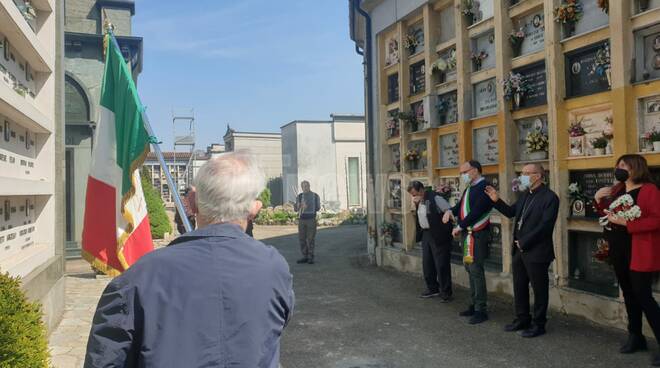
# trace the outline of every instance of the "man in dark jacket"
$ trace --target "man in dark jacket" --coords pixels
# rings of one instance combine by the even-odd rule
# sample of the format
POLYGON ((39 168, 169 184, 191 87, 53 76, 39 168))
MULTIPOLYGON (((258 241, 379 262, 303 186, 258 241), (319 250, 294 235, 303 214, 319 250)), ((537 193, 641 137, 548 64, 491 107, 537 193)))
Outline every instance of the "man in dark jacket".
POLYGON ((422 183, 418 181, 412 181, 407 190, 411 195, 416 206, 416 242, 422 242, 423 272, 427 290, 421 294, 421 298, 441 297, 442 302, 450 302, 452 295, 451 267, 450 262, 452 241, 451 230, 451 225, 442 223, 442 214, 451 207, 447 201, 434 191, 427 191, 422 183))
POLYGON ((463 261, 469 276, 472 303, 466 311, 461 312, 460 316, 470 317, 469 324, 478 324, 488 320, 487 305, 487 291, 484 266, 485 259, 488 257, 491 238, 490 233, 490 215, 493 205, 485 192, 485 187, 489 185, 482 175, 482 167, 478 161, 470 160, 459 167, 462 181, 467 187, 464 191, 460 201, 443 215, 443 222, 447 223, 453 219, 457 224, 451 234, 455 237, 461 237, 461 242, 464 252, 463 261))
POLYGON ((549 298, 549 285, 548 268, 554 258, 553 232, 559 208, 559 199, 557 195, 543 184, 544 170, 541 164, 529 164, 524 166, 520 180, 520 188, 523 192, 521 196, 512 206, 508 206, 499 196, 496 190, 491 187, 487 187, 486 192, 494 203, 494 207, 504 215, 510 218, 515 217, 512 271, 513 270, 516 319, 510 324, 504 327, 506 331, 515 331, 522 330, 522 336, 529 338, 539 336, 545 333, 546 316, 549 298), (533 323, 530 315, 529 292, 530 281, 534 292, 534 304, 533 323))
POLYGON ((196 178, 196 209, 199 228, 176 239, 170 247, 160 249, 146 255, 120 276, 111 281, 100 299, 90 332, 84 368, 114 367, 129 368, 193 368, 200 367, 277 368, 279 363, 280 337, 292 313, 294 301, 291 276, 287 263, 277 250, 244 234, 248 217, 256 214, 262 205, 256 199, 264 186, 265 180, 254 159, 246 153, 235 152, 212 159, 201 168, 196 178))

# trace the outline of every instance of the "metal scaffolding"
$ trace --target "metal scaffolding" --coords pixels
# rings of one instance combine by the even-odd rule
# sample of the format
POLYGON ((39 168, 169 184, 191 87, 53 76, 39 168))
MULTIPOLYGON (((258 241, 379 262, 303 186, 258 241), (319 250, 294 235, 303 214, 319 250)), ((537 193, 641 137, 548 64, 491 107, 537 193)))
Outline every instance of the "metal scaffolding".
POLYGON ((171 167, 174 171, 171 175, 174 177, 177 188, 173 189, 181 193, 192 183, 193 175, 192 165, 193 165, 195 145, 195 124, 194 109, 185 109, 187 110, 172 111, 173 137, 173 163, 171 167), (177 164, 178 156, 179 153, 188 153, 184 170, 181 171, 179 167, 181 163, 177 164))

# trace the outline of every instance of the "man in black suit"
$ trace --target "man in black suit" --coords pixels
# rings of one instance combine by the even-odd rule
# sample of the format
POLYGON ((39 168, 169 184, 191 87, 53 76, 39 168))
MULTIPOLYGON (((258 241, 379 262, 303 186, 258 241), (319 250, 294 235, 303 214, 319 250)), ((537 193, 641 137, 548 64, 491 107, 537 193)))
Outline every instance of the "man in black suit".
POLYGON ((486 188, 486 193, 494 203, 494 208, 509 218, 515 217, 512 271, 513 271, 516 320, 504 327, 506 331, 517 331, 522 330, 521 336, 530 338, 543 335, 545 331, 546 317, 549 299, 549 284, 548 269, 555 257, 552 237, 559 206, 559 197, 543 183, 544 173, 543 165, 538 164, 527 164, 523 169, 520 179, 520 189, 523 195, 511 206, 507 205, 499 196, 496 190, 490 186, 486 188), (530 315, 529 292, 530 281, 534 292, 534 303, 533 320, 530 315))
POLYGON ((449 203, 434 191, 426 190, 423 184, 418 181, 412 181, 407 189, 411 195, 416 206, 416 242, 422 242, 423 253, 422 254, 424 278, 428 289, 419 297, 426 298, 440 296, 442 302, 450 302, 452 295, 451 264, 450 263, 452 242, 451 225, 442 223, 442 214, 450 208, 449 203))

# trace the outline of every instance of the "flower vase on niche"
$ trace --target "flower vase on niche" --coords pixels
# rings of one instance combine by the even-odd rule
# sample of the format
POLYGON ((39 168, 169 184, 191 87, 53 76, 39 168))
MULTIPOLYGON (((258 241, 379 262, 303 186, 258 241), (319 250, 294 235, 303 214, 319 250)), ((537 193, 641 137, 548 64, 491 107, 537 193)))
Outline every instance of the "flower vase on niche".
POLYGON ((567 38, 572 36, 575 34, 575 30, 576 26, 574 22, 568 22, 563 25, 565 38, 567 38))

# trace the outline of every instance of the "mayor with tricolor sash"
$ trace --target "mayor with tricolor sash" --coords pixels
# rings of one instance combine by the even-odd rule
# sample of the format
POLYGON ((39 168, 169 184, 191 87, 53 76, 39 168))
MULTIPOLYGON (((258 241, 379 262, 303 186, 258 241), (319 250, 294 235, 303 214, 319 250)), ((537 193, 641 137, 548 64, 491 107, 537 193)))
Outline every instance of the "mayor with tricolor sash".
POLYGON ((444 213, 443 222, 447 223, 452 220, 457 224, 452 233, 455 238, 460 236, 460 243, 463 249, 463 261, 469 276, 471 299, 471 304, 467 309, 459 314, 464 317, 470 317, 469 324, 478 324, 488 320, 487 307, 487 292, 484 267, 484 263, 489 253, 489 245, 491 240, 490 227, 490 216, 493 206, 492 202, 485 192, 486 188, 489 184, 482 175, 482 167, 478 161, 470 160, 460 166, 461 179, 466 188, 462 194, 461 199, 454 207, 444 213))

